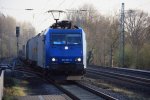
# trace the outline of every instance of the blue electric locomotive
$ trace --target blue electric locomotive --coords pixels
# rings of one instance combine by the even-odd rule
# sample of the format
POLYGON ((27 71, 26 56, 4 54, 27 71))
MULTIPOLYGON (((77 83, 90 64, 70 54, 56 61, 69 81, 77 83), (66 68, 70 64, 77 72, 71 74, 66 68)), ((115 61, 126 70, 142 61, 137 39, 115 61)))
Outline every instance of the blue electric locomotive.
POLYGON ((32 63, 34 63, 39 67, 45 70, 47 73, 55 75, 75 76, 81 76, 85 73, 86 65, 86 44, 85 31, 84 33, 83 29, 79 28, 76 26, 72 27, 71 24, 71 22, 67 21, 61 21, 61 22, 53 24, 52 26, 40 34, 39 34, 31 39, 27 42, 26 55, 27 59, 32 63))

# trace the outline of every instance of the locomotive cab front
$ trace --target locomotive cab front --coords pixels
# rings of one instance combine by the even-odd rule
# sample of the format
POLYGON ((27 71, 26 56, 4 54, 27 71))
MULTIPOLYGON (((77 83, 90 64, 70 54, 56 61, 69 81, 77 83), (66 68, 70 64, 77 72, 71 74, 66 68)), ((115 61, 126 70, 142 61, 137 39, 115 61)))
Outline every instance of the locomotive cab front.
POLYGON ((46 48, 47 52, 46 51, 47 64, 49 67, 49 71, 50 69, 51 73, 59 74, 74 75, 83 75, 85 72, 85 65, 83 63, 83 39, 82 30, 80 29, 53 29, 49 31, 49 35, 47 39, 47 45, 50 45, 45 47, 48 47, 46 48))

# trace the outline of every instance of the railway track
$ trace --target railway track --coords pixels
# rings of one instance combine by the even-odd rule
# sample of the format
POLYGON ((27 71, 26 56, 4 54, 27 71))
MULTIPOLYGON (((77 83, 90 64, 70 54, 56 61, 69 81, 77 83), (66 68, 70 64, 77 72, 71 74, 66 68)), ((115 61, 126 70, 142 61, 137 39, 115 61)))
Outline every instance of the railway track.
MULTIPOLYGON (((96 90, 90 87, 88 87, 84 85, 77 82, 72 81, 70 82, 60 83, 55 82, 50 79, 44 77, 46 81, 47 81, 51 84, 52 84, 59 89, 59 90, 63 92, 72 99, 75 100, 96 100, 94 99, 99 100, 118 100, 118 99, 111 96, 107 94, 96 90)), ((37 75, 38 76, 43 78, 44 75, 39 72, 35 72, 34 70, 27 67, 25 68, 18 68, 14 69, 17 71, 21 71, 26 73, 30 73, 34 74, 33 73, 37 75)))
POLYGON ((100 70, 92 68, 88 68, 87 71, 87 73, 98 75, 104 76, 117 79, 130 82, 135 84, 143 86, 150 87, 150 79, 149 78, 145 78, 141 77, 133 76, 125 74, 113 72, 112 71, 100 70))
POLYGON ((118 100, 118 99, 111 96, 105 93, 98 91, 91 87, 86 86, 77 82, 72 82, 68 84, 64 84, 60 85, 60 83, 57 87, 63 91, 67 94, 69 93, 69 95, 71 94, 74 100, 118 100))
MULTIPOLYGON (((94 75, 92 76, 99 79, 103 79, 107 81, 111 81, 118 84, 123 84, 120 86, 125 86, 130 89, 132 90, 136 90, 142 92, 149 93, 150 87, 150 78, 146 77, 148 76, 144 77, 143 77, 144 75, 139 76, 141 75, 137 74, 139 75, 135 75, 132 73, 127 74, 127 72, 123 72, 119 71, 107 70, 105 67, 104 69, 100 68, 101 69, 95 68, 97 69, 93 68, 88 68, 87 70, 87 74, 89 74, 89 76, 94 75)), ((134 73, 136 73, 135 71, 134 73)), ((138 73, 140 73, 139 71, 138 73)), ((144 73, 143 71, 142 73, 144 73)), ((147 72, 146 74, 148 74, 147 72)))
POLYGON ((108 73, 108 71, 111 72, 124 74, 132 76, 142 77, 145 78, 149 78, 150 80, 150 71, 145 70, 133 69, 125 68, 113 67, 109 67, 95 66, 90 66, 87 68, 93 68, 99 70, 107 71, 108 73))

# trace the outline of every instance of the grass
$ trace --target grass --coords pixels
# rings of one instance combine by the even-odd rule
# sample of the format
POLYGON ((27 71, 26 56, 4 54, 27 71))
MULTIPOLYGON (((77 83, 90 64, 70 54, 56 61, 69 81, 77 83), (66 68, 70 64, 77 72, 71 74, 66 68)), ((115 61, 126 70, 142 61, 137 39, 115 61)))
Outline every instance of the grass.
POLYGON ((10 77, 5 77, 4 81, 5 85, 4 92, 3 100, 16 100, 15 97, 16 96, 25 96, 26 95, 25 90, 25 88, 21 87, 20 88, 20 84, 27 84, 27 82, 23 81, 24 82, 20 82, 20 80, 10 77))

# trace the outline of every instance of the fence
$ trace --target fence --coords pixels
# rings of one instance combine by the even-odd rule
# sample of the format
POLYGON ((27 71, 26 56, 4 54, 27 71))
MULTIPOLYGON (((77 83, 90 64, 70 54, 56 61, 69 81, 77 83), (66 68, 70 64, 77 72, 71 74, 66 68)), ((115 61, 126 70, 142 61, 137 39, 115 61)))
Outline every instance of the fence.
POLYGON ((3 89, 4 77, 4 70, 0 70, 0 100, 2 100, 3 94, 3 89))

